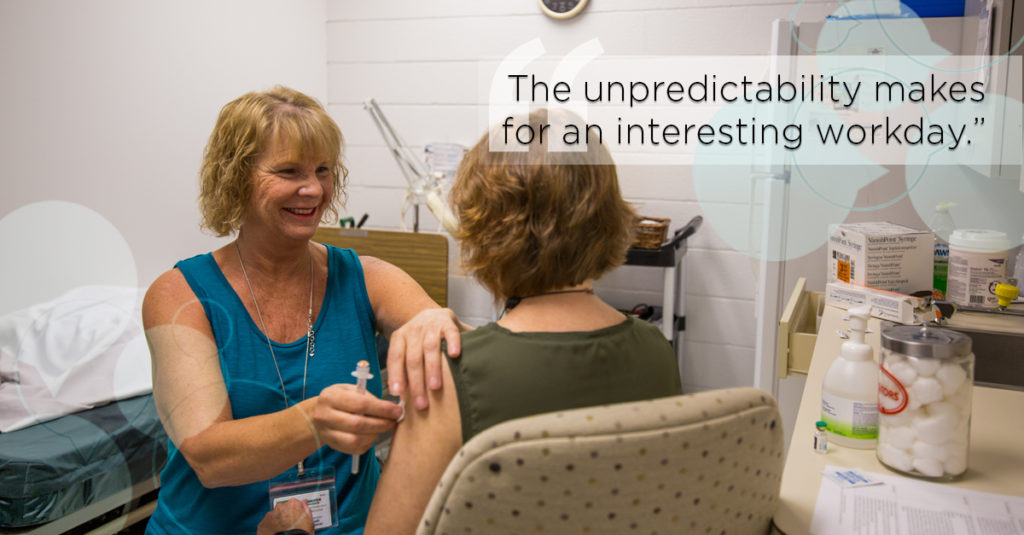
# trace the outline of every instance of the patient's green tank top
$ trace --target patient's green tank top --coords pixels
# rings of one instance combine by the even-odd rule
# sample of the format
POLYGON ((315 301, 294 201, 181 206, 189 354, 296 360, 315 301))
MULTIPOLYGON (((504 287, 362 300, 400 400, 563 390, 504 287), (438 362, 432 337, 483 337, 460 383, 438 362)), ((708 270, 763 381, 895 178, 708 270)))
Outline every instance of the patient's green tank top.
POLYGON ((448 360, 457 391, 464 442, 486 429, 501 422, 530 415, 589 406, 642 400, 681 394, 681 380, 674 351, 660 331, 649 323, 631 317, 619 324, 594 331, 558 333, 515 333, 493 323, 463 334, 461 357, 448 360))
MULTIPOLYGON (((359 360, 368 360, 374 377, 367 384, 367 390, 379 397, 382 389, 374 333, 375 318, 366 291, 361 263, 354 251, 328 246, 328 278, 323 302, 314 326, 316 350, 305 371, 307 337, 287 343, 272 341, 281 376, 280 380, 265 337, 209 253, 176 263, 204 308, 214 334, 220 354, 220 363, 234 418, 238 419, 284 410, 285 401, 280 382, 284 380, 288 406, 301 401, 304 373, 306 377, 306 397, 312 397, 331 384, 356 382, 350 374, 359 360)), ((189 534, 194 535, 256 534, 258 521, 271 509, 268 481, 236 486, 205 488, 179 450, 170 442, 168 460, 161 474, 161 487, 157 506, 147 526, 147 535, 189 534)), ((331 471, 335 477, 338 526, 320 531, 316 535, 361 534, 380 472, 373 448, 361 456, 359 474, 351 474, 351 456, 323 446, 304 460, 305 467, 331 471)), ((285 473, 295 477, 297 469, 292 465, 285 473)))

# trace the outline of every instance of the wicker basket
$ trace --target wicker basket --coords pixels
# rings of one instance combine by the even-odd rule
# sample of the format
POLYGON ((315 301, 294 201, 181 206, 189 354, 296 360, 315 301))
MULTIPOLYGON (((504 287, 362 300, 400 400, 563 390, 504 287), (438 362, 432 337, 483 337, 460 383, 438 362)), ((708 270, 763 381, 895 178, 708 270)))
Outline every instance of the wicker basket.
POLYGON ((668 228, 671 220, 668 218, 661 218, 641 216, 635 223, 635 240, 631 247, 642 249, 659 249, 666 239, 668 228))

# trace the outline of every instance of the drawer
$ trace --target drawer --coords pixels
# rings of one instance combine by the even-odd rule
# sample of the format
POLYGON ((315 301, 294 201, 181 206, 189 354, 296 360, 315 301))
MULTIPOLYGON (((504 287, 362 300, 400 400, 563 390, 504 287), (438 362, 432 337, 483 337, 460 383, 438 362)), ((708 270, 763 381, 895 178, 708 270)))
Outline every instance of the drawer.
POLYGON ((778 377, 784 378, 792 374, 806 375, 809 368, 816 340, 819 320, 824 304, 823 292, 810 292, 806 290, 806 278, 800 278, 795 285, 779 322, 778 351, 778 377))

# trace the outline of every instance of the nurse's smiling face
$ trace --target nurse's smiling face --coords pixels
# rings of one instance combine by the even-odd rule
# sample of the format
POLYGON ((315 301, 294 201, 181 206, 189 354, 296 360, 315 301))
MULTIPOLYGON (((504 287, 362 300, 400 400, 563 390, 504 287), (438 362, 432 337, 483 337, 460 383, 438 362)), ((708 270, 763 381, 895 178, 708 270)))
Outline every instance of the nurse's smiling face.
POLYGON ((314 154, 300 154, 287 138, 275 136, 269 140, 266 148, 254 163, 253 186, 244 226, 250 232, 255 230, 280 235, 291 239, 308 240, 313 237, 325 210, 333 195, 333 179, 329 161, 314 154))

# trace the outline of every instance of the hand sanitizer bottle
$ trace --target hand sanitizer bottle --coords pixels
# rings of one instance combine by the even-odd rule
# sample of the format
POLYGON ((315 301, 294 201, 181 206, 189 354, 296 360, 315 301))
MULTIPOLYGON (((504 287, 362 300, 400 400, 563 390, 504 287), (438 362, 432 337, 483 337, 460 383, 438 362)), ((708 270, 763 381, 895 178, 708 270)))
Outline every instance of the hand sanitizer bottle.
POLYGON ((866 449, 876 448, 878 433, 877 393, 878 389, 878 367, 873 358, 873 350, 864 340, 870 308, 865 306, 849 310, 849 339, 842 344, 840 354, 827 371, 822 387, 822 403, 821 420, 826 422, 830 442, 848 447, 866 449))

